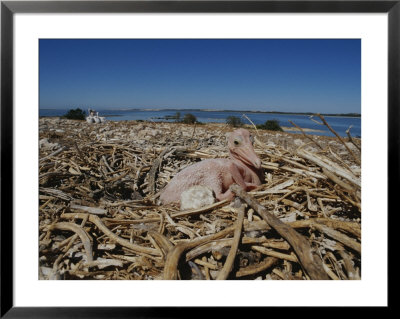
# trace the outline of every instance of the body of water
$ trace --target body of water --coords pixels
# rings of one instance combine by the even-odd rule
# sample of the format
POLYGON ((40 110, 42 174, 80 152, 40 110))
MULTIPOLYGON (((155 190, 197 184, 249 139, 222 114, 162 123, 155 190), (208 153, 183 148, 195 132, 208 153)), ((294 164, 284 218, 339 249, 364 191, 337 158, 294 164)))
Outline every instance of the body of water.
MULTIPOLYGON (((307 115, 276 114, 226 111, 212 111, 190 110, 106 110, 97 110, 100 116, 104 116, 107 120, 112 121, 140 120, 151 121, 165 121, 164 116, 174 116, 179 111, 182 119, 187 112, 193 114, 199 122, 208 123, 212 122, 225 123, 228 116, 235 116, 240 117, 245 124, 252 124, 242 115, 245 114, 255 124, 263 124, 268 120, 278 119, 280 125, 284 127, 294 127, 289 121, 290 120, 301 128, 319 130, 323 132, 307 132, 307 134, 334 136, 326 126, 318 124, 307 115)), ((326 121, 340 136, 346 136, 346 130, 351 126, 350 134, 354 137, 361 137, 361 117, 325 116, 326 121)), ((61 116, 67 113, 68 109, 40 109, 39 116, 61 116)), ((321 122, 318 117, 313 117, 314 120, 321 122)))

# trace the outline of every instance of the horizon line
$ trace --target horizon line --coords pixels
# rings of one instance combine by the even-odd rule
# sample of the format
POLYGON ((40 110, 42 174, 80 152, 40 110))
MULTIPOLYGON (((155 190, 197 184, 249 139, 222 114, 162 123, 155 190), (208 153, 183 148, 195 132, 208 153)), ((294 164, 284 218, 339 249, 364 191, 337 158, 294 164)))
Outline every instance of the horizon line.
MULTIPOLYGON (((138 107, 132 107, 110 108, 103 107, 95 109, 99 110, 120 111, 140 110, 141 111, 194 111, 217 112, 238 112, 261 113, 279 113, 283 114, 287 113, 296 114, 330 114, 334 115, 339 114, 350 114, 361 115, 361 113, 357 112, 336 113, 326 112, 321 112, 299 111, 286 111, 268 110, 270 111, 262 110, 247 110, 225 109, 199 108, 180 108, 170 107, 164 108, 156 107, 152 108, 146 107, 142 108, 138 107)), ((84 107, 74 107, 52 108, 43 108, 39 107, 39 109, 44 110, 55 110, 74 109, 78 108, 85 109, 84 107)), ((89 108, 95 108, 93 107, 86 107, 89 108)))

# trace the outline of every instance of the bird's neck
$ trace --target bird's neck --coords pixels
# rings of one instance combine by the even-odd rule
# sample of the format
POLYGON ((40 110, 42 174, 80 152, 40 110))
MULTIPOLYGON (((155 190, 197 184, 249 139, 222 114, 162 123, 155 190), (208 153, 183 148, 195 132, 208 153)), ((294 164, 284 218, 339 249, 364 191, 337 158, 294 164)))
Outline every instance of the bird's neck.
POLYGON ((236 165, 249 172, 250 170, 252 177, 253 175, 253 179, 259 179, 261 182, 263 177, 262 170, 263 169, 258 169, 253 166, 249 165, 238 158, 234 156, 230 153, 230 157, 229 155, 230 160, 236 164, 236 165))

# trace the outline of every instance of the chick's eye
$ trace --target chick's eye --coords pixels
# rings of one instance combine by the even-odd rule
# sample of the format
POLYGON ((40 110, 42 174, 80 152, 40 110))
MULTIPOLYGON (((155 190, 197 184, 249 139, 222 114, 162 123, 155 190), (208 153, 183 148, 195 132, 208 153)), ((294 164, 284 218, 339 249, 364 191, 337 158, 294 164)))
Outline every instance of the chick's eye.
POLYGON ((237 145, 239 145, 239 141, 238 140, 234 140, 234 144, 237 145))

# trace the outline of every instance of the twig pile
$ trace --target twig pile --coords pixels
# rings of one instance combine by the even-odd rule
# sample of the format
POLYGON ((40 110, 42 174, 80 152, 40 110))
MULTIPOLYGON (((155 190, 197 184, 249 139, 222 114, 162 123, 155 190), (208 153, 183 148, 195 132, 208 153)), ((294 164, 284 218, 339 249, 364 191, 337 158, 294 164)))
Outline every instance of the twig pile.
POLYGON ((228 155, 225 136, 233 128, 220 124, 188 125, 172 123, 112 122, 93 124, 55 118, 41 118, 40 124, 39 193, 39 249, 40 279, 313 279, 360 279, 361 267, 361 196, 360 139, 353 138, 343 139, 253 130, 255 149, 262 161, 265 172, 265 183, 252 192, 246 193, 236 186, 231 186, 237 197, 233 203, 224 201, 195 210, 181 211, 175 205, 161 206, 157 204, 158 193, 176 173, 186 166, 205 158, 224 157, 228 155))

